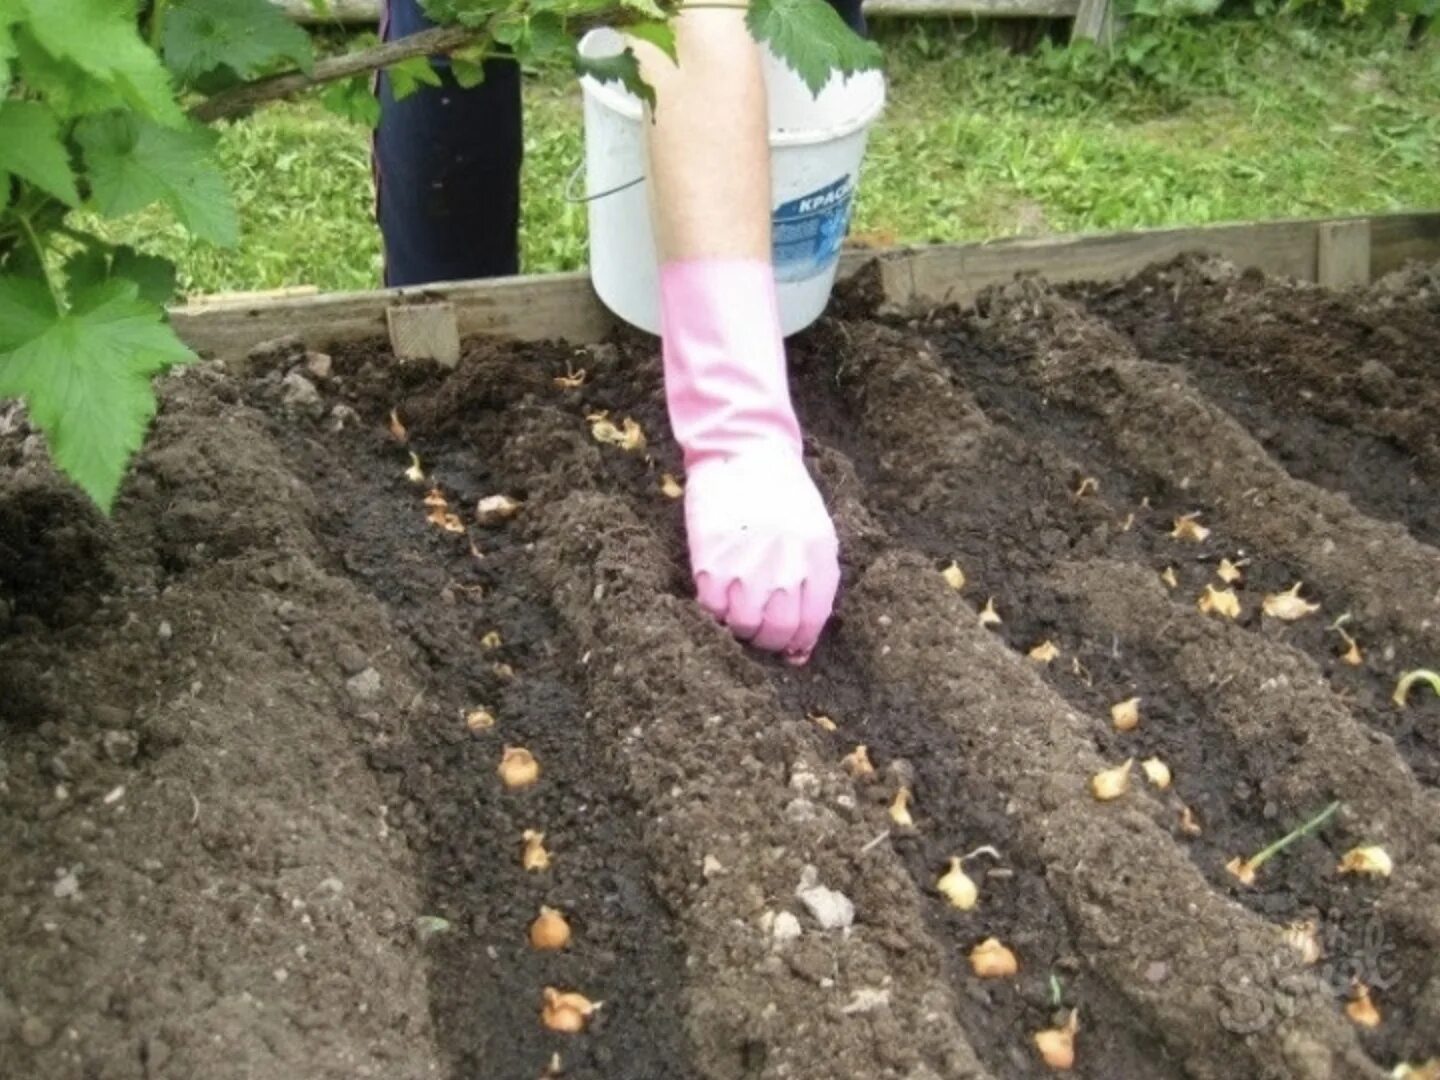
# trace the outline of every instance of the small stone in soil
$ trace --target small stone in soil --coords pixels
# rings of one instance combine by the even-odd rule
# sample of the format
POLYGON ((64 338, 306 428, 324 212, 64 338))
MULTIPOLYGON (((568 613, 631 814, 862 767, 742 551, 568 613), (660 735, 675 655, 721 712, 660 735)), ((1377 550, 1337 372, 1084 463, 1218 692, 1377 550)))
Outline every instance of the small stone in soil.
POLYGON ((112 730, 102 733, 102 748, 105 755, 112 763, 119 765, 129 764, 134 761, 138 753, 139 740, 136 734, 130 731, 116 731, 112 730))
POLYGON ((813 867, 807 867, 802 875, 802 882, 795 894, 821 927, 828 930, 848 928, 853 922, 855 912, 853 902, 844 894, 814 882, 816 873, 813 867))
POLYGON ((782 911, 775 916, 772 931, 773 939, 777 946, 786 944, 800 937, 802 930, 799 920, 792 912, 782 911))
POLYGON ((336 651, 336 658, 342 670, 347 677, 361 674, 368 666, 368 662, 364 652, 352 643, 347 642, 340 645, 336 651))
POLYGON ((306 353, 305 358, 306 369, 312 376, 318 379, 326 379, 331 375, 333 363, 332 358, 329 354, 311 351, 306 353))
POLYGON ((34 1016, 27 1016, 21 1021, 19 1033, 21 1041, 27 1046, 37 1050, 49 1044, 53 1037, 53 1032, 49 1025, 39 1018, 34 1016))
POLYGON ((358 700, 365 701, 373 700, 380 692, 382 684, 381 676, 373 667, 367 667, 348 679, 346 683, 346 687, 351 696, 358 700))

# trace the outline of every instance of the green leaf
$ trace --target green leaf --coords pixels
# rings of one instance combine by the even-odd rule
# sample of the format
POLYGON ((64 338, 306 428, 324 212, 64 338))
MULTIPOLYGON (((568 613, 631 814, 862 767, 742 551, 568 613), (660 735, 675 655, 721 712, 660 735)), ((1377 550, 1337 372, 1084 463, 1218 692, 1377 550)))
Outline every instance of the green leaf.
POLYGON ((451 73, 457 85, 463 89, 470 89, 482 85, 485 79, 485 71, 483 62, 452 55, 450 59, 451 73))
POLYGON ((678 63, 674 26, 669 23, 661 21, 646 21, 627 25, 622 30, 627 35, 645 41, 661 50, 674 62, 678 63))
POLYGON ((635 12, 653 20, 664 20, 667 15, 655 0, 620 0, 620 6, 624 9, 635 12))
POLYGON ((58 316, 53 299, 42 279, 29 277, 0 277, 0 353, 5 353, 42 334, 58 316))
POLYGON ((139 298, 163 307, 176 297, 178 274, 175 263, 161 256, 145 253, 128 246, 120 246, 114 250, 111 266, 111 277, 133 282, 137 287, 139 298))
POLYGON ((37 43, 54 58, 67 60, 113 88, 128 104, 155 120, 175 126, 184 123, 184 115, 173 95, 169 77, 157 54, 140 38, 135 0, 19 0, 20 5, 28 14, 28 28, 37 43))
POLYGON ((380 105, 371 85, 370 79, 364 75, 330 83, 320 92, 320 101, 327 110, 346 119, 374 128, 378 123, 380 116, 380 105))
POLYGON ((591 77, 600 82, 618 81, 628 90, 654 108, 656 102, 654 90, 641 76, 638 61, 633 50, 627 46, 621 53, 598 57, 583 57, 577 50, 574 57, 574 65, 578 74, 591 77))
POLYGON ((253 78, 280 60, 290 60, 308 73, 314 65, 310 37, 269 0, 184 0, 168 12, 164 26, 164 56, 167 66, 187 83, 218 68, 227 68, 243 79, 253 78))
POLYGON ((390 79, 392 93, 397 100, 402 100, 416 92, 422 86, 440 87, 443 83, 428 57, 419 56, 395 63, 385 69, 390 79))
POLYGON ((79 293, 70 312, 59 314, 43 288, 26 279, 0 278, 0 390, 0 396, 19 396, 25 399, 30 419, 45 432, 54 462, 108 514, 131 458, 140 445, 157 406, 150 378, 169 367, 196 359, 165 322, 163 307, 140 299, 133 283, 115 280, 79 293), (9 315, 23 320, 23 328, 12 327, 9 315))
POLYGON ((11 173, 27 181, 71 206, 77 205, 80 200, 75 184, 68 153, 62 140, 59 122, 48 106, 38 101, 2 101, 0 105, 0 174, 11 173))
POLYGON ((95 239, 67 260, 64 267, 68 288, 73 296, 117 278, 134 283, 141 298, 162 306, 172 300, 176 291, 177 271, 174 263, 162 257, 140 252, 129 246, 112 247, 95 239))
POLYGON ((229 247, 238 240, 238 222, 224 177, 212 158, 213 134, 196 126, 180 130, 163 127, 130 113, 112 113, 86 118, 77 125, 76 138, 83 151, 91 185, 91 200, 96 210, 108 217, 121 217, 158 201, 169 205, 183 224, 196 236, 229 247))
POLYGON ((12 62, 17 56, 18 50, 10 27, 20 18, 17 0, 0 0, 0 98, 8 93, 12 79, 12 62))
POLYGON ((44 99, 63 121, 83 115, 125 107, 127 102, 111 83, 94 76, 69 61, 53 57, 21 26, 15 38, 17 48, 19 72, 27 87, 44 99))
POLYGON ((848 76, 862 70, 878 68, 883 60, 878 45, 855 34, 825 0, 751 0, 745 19, 753 37, 773 50, 775 54, 798 74, 813 94, 819 94, 834 71, 848 76))

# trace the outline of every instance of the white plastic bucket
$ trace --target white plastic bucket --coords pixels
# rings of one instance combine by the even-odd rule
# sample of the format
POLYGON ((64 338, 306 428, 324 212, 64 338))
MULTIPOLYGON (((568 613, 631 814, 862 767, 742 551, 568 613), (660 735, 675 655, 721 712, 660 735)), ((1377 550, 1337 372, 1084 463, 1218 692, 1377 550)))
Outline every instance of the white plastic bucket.
MULTIPOLYGON (((763 58, 770 122, 773 251, 782 331, 789 336, 816 321, 829 299, 850 215, 869 128, 883 107, 886 87, 879 71, 865 71, 849 78, 835 76, 816 97, 798 76, 767 50, 763 58)), ((617 83, 583 77, 585 168, 592 282, 600 298, 613 313, 639 329, 660 333, 658 269, 648 200, 643 103, 617 83)), ((588 33, 578 47, 587 56, 612 56, 624 48, 624 39, 615 30, 599 29, 588 33)))

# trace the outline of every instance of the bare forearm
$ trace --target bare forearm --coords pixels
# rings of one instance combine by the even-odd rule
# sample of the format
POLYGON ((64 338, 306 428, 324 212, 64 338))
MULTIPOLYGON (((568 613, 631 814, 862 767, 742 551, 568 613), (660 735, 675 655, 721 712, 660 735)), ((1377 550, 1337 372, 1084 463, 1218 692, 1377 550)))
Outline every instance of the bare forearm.
POLYGON ((678 66, 656 48, 637 45, 645 79, 655 88, 658 105, 648 132, 652 205, 660 261, 708 258, 769 259, 770 185, 766 101, 759 52, 744 23, 744 10, 703 9, 686 10, 676 19, 678 66))

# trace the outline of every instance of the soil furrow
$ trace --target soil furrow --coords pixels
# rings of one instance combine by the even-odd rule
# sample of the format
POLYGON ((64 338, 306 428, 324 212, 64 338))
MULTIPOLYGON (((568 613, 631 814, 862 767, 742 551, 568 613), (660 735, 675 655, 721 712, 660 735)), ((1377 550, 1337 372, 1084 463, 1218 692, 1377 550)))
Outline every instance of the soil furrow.
POLYGON ((1290 476, 1240 425, 1196 391, 1182 372, 1137 357, 1130 342, 1039 282, 1024 281, 989 294, 975 325, 981 338, 1009 351, 1026 383, 1055 402, 1093 417, 1097 435, 1125 456, 1128 467, 1212 507, 1216 519, 1263 554, 1278 552, 1294 560, 1316 586, 1339 596, 1385 649, 1395 649, 1411 666, 1440 652, 1440 552, 1414 539, 1401 526, 1378 522, 1356 510, 1347 499, 1290 476))
MULTIPOLYGON (((1051 959, 1068 995, 1083 994, 1099 1029, 1078 1069, 1080 1076, 1144 1078, 1175 1075, 1154 1037, 1134 1022, 1123 998, 1079 964, 1061 912, 1037 875, 1016 875, 1011 868, 995 867, 988 886, 1008 903, 981 918, 928 899, 917 912, 940 944, 961 1027, 986 1068, 999 1077, 1032 1077, 1040 1066, 1025 1033, 1050 1025, 1052 1013, 1051 959), (1023 949, 1037 961, 1014 980, 984 983, 972 973, 967 955, 979 939, 992 934, 1023 949)), ((777 664, 750 665, 747 672, 766 674, 787 718, 824 714, 837 726, 833 732, 806 725, 823 759, 835 763, 859 743, 866 743, 879 775, 859 784, 857 794, 878 835, 883 830, 918 888, 929 893, 946 859, 986 841, 1005 849, 1011 824, 1005 802, 967 772, 968 753, 911 705, 903 688, 878 687, 856 677, 856 667, 841 642, 831 642, 804 671, 777 664), (884 811, 901 784, 911 788, 919 829, 895 828, 884 811)), ((559 397, 570 405, 569 433, 583 431, 585 416, 603 408, 641 420, 650 439, 649 452, 659 464, 648 466, 635 456, 615 453, 599 455, 606 474, 600 485, 629 495, 625 502, 653 531, 672 592, 688 595, 676 504, 660 496, 655 473, 679 459, 664 423, 661 389, 645 344, 619 352, 601 347, 583 360, 590 376, 581 391, 559 397)), ((887 541, 858 500, 861 481, 846 456, 820 445, 816 465, 846 535, 846 564, 853 567, 867 549, 887 541)), ((597 482, 584 469, 571 469, 566 482, 588 487, 597 482)))
POLYGON ((1100 804, 1088 793, 1088 777, 1106 764, 1095 754, 1087 732, 1094 722, 1073 712, 1034 671, 977 624, 973 609, 937 583, 926 560, 894 552, 879 559, 851 589, 843 632, 873 678, 911 687, 917 702, 962 740, 984 743, 977 766, 987 780, 1020 808, 1011 859, 1044 871, 1052 891, 1063 903, 1084 959, 1124 992, 1152 1029, 1171 1046, 1191 1075, 1202 1077, 1381 1077, 1327 994, 1311 986, 1285 982, 1271 964, 1286 949, 1277 930, 1213 891, 1147 809, 1149 794, 1133 789, 1120 803, 1100 804))
MULTIPOLYGON (((582 395, 551 386, 552 364, 525 368, 472 354, 454 375, 410 388, 398 400, 414 445, 462 505, 499 490, 526 499, 517 523, 476 533, 489 595, 533 579, 530 597, 561 615, 551 651, 567 652, 585 704, 584 727, 608 769, 630 792, 655 886, 676 917, 687 970, 673 1034, 689 1033, 691 1072, 706 1076, 987 1076, 954 1019, 956 1006, 920 917, 920 900, 904 871, 887 850, 866 847, 886 821, 881 808, 863 803, 836 761, 822 761, 818 730, 799 713, 785 713, 767 689, 764 668, 688 601, 675 511, 643 457, 600 446, 590 437, 585 415, 605 406, 637 412, 658 442, 665 442, 653 398, 638 400, 616 381, 621 375, 658 390, 647 354, 622 367, 617 350, 605 348, 564 360, 593 372, 582 395), (808 866, 856 905, 855 925, 848 931, 822 930, 795 895, 808 866), (656 512, 658 535, 632 514, 631 505, 656 512)), ((619 1016, 633 1005, 622 997, 613 1002, 619 1016)))
MULTIPOLYGON (((1143 640, 1166 657, 1171 676, 1210 701, 1210 715, 1226 727, 1261 780, 1254 797, 1276 807, 1278 821, 1229 855, 1246 855, 1261 848, 1283 830, 1277 822, 1303 820, 1331 799, 1342 799, 1342 838, 1295 852, 1274 871, 1283 877, 1272 887, 1297 906, 1272 914, 1294 918, 1319 911, 1328 923, 1321 936, 1364 945, 1369 954, 1332 956, 1323 977, 1339 995, 1352 975, 1386 993, 1390 1059, 1417 1059, 1435 1048, 1432 1041, 1440 1016, 1431 1011, 1440 997, 1426 989, 1440 976, 1440 910, 1428 899, 1440 893, 1440 796, 1420 789, 1389 741, 1358 726, 1310 660, 1287 646, 1172 603, 1154 576, 1133 566, 1102 560, 1061 566, 1053 578, 1059 590, 1082 606, 1084 615, 1121 639, 1127 651, 1143 640), (1333 871, 1345 849, 1366 844, 1382 844, 1397 862, 1394 876, 1384 882, 1340 881, 1333 871), (1374 940, 1368 922, 1378 916, 1389 940, 1374 940), (1306 880, 1327 886, 1307 896, 1306 880), (1292 875, 1286 863, 1302 862, 1292 875)), ((1209 871, 1218 885, 1226 884, 1219 854, 1209 871)))
POLYGON ((418 687, 412 656, 390 648, 384 612, 327 569, 314 530, 315 505, 254 412, 235 406, 228 387, 203 367, 168 383, 154 437, 111 523, 61 485, 39 455, 0 464, 0 605, 17 613, 0 631, 0 979, 0 1073, 20 1078, 288 1077, 418 1079, 443 1075, 427 1008, 424 958, 412 930, 425 911, 401 834, 386 824, 380 785, 365 767, 353 730, 369 712, 399 712, 418 687), (348 688, 336 655, 373 656, 374 690, 363 703, 348 688))
POLYGON ((588 652, 595 723, 613 741, 634 790, 648 810, 647 839, 656 855, 658 886, 680 915, 689 952, 690 978, 686 1024, 706 1076, 987 1077, 954 1019, 955 1005, 918 914, 920 900, 906 874, 886 849, 871 847, 879 816, 859 808, 853 786, 834 764, 822 762, 806 720, 782 713, 756 663, 686 600, 670 593, 673 580, 665 550, 620 497, 575 493, 537 511, 537 567, 554 592, 555 603, 588 652), (795 899, 808 865, 817 882, 853 900, 856 923, 846 932, 822 930, 795 899), (796 914, 802 933, 794 940, 778 942, 793 931, 796 914))
MULTIPOLYGON (((518 530, 475 527, 470 512, 480 495, 530 486, 530 476, 501 468, 503 444, 530 445, 533 413, 520 402, 524 387, 509 353, 480 349, 459 373, 396 369, 387 357, 371 363, 341 360, 329 390, 341 390, 366 409, 367 422, 318 437, 304 425, 279 425, 291 455, 304 465, 323 508, 324 535, 336 561, 383 606, 397 635, 425 658, 424 696, 409 709, 404 723, 383 728, 372 741, 368 760, 385 783, 395 817, 412 833, 430 911, 450 924, 433 949, 429 996, 438 1038, 455 1077, 539 1077, 556 1053, 568 1077, 651 1079, 694 1073, 680 1029, 685 956, 668 913, 649 885, 651 870, 633 801, 604 744, 591 735, 577 648, 558 625, 545 588, 534 581, 518 530), (607 1003, 583 1040, 548 1032, 540 1024, 541 993, 546 985, 578 990, 607 1003), (540 760, 543 780, 531 790, 506 792, 496 771, 504 746, 524 746, 540 760), (528 928, 542 904, 563 911, 574 936, 560 953, 537 952, 527 943, 528 928), (422 498, 432 484, 471 522, 470 534, 452 534, 427 522, 422 498), (521 864, 522 837, 527 829, 542 831, 554 860, 544 872, 528 872, 521 864), (405 448, 387 434, 385 416, 393 405, 411 426, 405 448), (406 479, 407 449, 418 452, 428 479, 424 485, 406 479), (472 731, 470 715, 483 708, 493 725, 472 731)), ((543 472, 550 458, 540 453, 526 463, 532 473, 543 472)))
MULTIPOLYGON (((996 426, 938 365, 921 340, 850 326, 840 335, 848 339, 840 381, 853 412, 822 424, 827 433, 853 443, 857 427, 875 449, 876 469, 863 489, 885 510, 885 519, 905 537, 918 540, 933 561, 926 575, 939 587, 938 566, 947 555, 957 557, 975 580, 965 588, 972 595, 1001 594, 1009 621, 996 629, 1021 651, 1042 637, 1061 643, 1063 656, 1084 666, 1068 671, 1061 662, 1042 668, 1048 681, 1080 710, 1096 710, 1134 692, 1144 696, 1146 721, 1140 733, 1118 734, 1096 722, 1090 728, 1112 760, 1155 752, 1158 741, 1169 764, 1181 774, 1218 776, 1222 784, 1215 793, 1186 784, 1185 798, 1197 806, 1208 826, 1229 821, 1235 796, 1228 783, 1241 775, 1242 752, 1232 734, 1207 723, 1210 706, 1203 696, 1177 688, 1164 658, 1146 656, 1128 640, 1122 653, 1112 629, 1075 616, 1047 577, 1066 549, 1123 551, 1151 563, 1173 554, 1178 545, 1145 520, 1122 532, 1113 525, 1121 516, 1097 491, 1077 500, 1072 493, 1077 477, 1088 472, 1037 440, 1022 444, 1010 430, 996 426), (1157 735, 1176 723, 1207 731, 1202 738, 1157 735), (1109 688, 1110 698, 1097 700, 1097 688, 1109 688), (980 522, 993 532, 977 537, 980 522)), ((988 776, 969 776, 971 788, 992 789, 988 776)), ((1161 590, 1158 574, 1126 564, 1161 590)), ((1263 819, 1257 800, 1247 825, 1259 826, 1263 819)), ((974 746, 966 759, 984 758, 984 747, 974 746)), ((1113 489, 1109 477, 1101 481, 1101 492, 1113 489)), ((1173 809, 1159 819, 1174 824, 1173 809)), ((1275 962, 1290 959, 1277 951, 1275 962)))
POLYGON ((1345 494, 1370 516, 1399 521, 1428 544, 1440 540, 1440 513, 1432 494, 1440 475, 1440 428, 1433 420, 1440 396, 1434 388, 1433 343, 1440 335, 1440 316, 1417 298, 1396 297, 1381 310, 1370 306, 1374 293, 1334 292, 1244 273, 1218 260, 1190 258, 1149 270, 1120 285, 1077 288, 1087 308, 1127 334, 1145 359, 1183 367, 1196 386, 1242 424, 1296 477, 1345 494))

